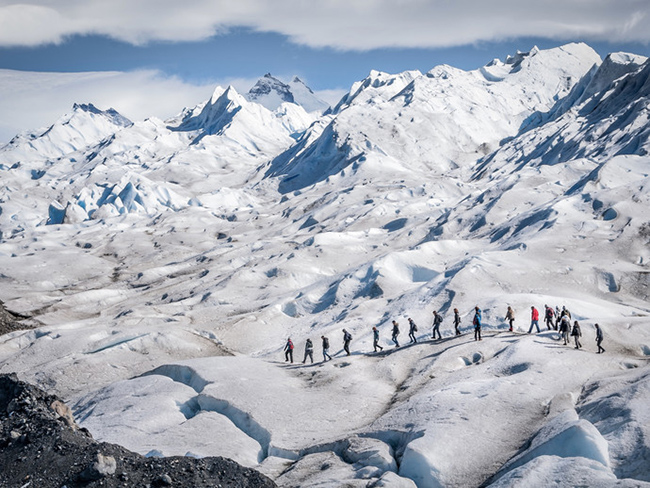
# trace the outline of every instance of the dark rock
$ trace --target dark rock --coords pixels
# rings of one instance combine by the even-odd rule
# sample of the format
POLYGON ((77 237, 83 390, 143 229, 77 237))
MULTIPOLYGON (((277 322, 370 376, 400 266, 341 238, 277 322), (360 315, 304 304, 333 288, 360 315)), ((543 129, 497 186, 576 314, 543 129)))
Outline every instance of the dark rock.
POLYGON ((219 457, 197 459, 192 457, 148 458, 129 451, 119 445, 97 442, 83 429, 79 429, 69 415, 66 405, 58 398, 19 380, 15 374, 0 375, 0 480, 0 488, 23 487, 29 481, 29 487, 48 488, 93 488, 101 486, 105 488, 115 488, 127 486, 150 487, 178 486, 197 488, 217 487, 230 488, 271 488, 276 486, 274 482, 255 470, 243 467, 231 460, 219 457))

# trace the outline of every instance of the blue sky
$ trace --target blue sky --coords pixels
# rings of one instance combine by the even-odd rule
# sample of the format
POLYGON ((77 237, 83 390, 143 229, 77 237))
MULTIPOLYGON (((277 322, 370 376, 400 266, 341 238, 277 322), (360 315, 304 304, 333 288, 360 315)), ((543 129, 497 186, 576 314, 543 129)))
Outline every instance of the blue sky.
POLYGON ((623 51, 650 56, 650 2, 646 0, 548 0, 532 3, 515 0, 400 0, 322 0, 318 3, 301 0, 240 0, 236 3, 222 0, 189 0, 181 4, 175 0, 84 0, 57 0, 56 5, 46 0, 16 2, 0 0, 0 143, 16 132, 51 123, 75 102, 92 102, 103 108, 114 107, 135 120, 151 115, 168 117, 207 98, 216 85, 232 84, 240 91, 245 91, 267 71, 282 79, 297 75, 331 104, 356 81, 364 78, 372 69, 394 73, 410 69, 426 71, 441 63, 472 70, 490 61, 536 45, 542 49, 576 41, 587 42, 604 57, 608 52, 623 51))
MULTIPOLYGON (((380 48, 368 50, 344 50, 326 47, 318 48, 296 44, 282 34, 256 32, 241 27, 225 35, 214 36, 201 41, 185 42, 156 41, 140 46, 98 35, 72 36, 60 44, 51 44, 32 47, 0 47, 0 68, 28 71, 61 72, 157 70, 169 76, 177 76, 190 83, 201 84, 230 79, 253 79, 270 72, 275 75, 287 77, 295 75, 307 80, 314 90, 347 89, 354 82, 363 78, 373 69, 393 73, 414 69, 425 72, 439 64, 448 64, 458 68, 469 70, 480 67, 494 58, 502 59, 518 50, 527 50, 536 45, 543 50, 579 39, 560 40, 525 37, 501 41, 478 41, 469 45, 431 48, 380 48)), ((639 42, 586 41, 604 57, 607 53, 620 50, 650 56, 650 45, 639 42)))

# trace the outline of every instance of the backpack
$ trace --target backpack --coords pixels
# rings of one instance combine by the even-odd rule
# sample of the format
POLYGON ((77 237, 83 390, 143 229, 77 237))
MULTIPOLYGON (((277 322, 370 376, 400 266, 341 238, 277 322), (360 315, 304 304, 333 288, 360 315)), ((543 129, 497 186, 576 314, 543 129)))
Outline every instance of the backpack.
POLYGON ((323 348, 328 349, 329 349, 329 341, 327 337, 323 338, 323 348))
POLYGON ((307 339, 306 343, 306 347, 307 349, 311 349, 313 348, 313 344, 311 340, 312 339, 307 339))

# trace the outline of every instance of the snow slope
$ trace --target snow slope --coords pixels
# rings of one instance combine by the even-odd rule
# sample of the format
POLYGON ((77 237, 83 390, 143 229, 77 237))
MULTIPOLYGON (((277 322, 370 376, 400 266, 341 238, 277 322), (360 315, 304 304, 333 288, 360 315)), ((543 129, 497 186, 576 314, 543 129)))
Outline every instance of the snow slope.
POLYGON ((396 74, 374 72, 353 86, 336 107, 321 115, 287 100, 241 96, 233 88, 217 88, 212 98, 167 121, 152 119, 131 123, 112 112, 74 110, 45 133, 18 137, 0 150, 2 185, 0 189, 0 296, 8 309, 31 316, 37 328, 0 337, 0 372, 12 371, 55 392, 73 404, 77 420, 97 437, 149 455, 224 455, 265 472, 281 486, 650 486, 648 400, 650 246, 648 122, 650 64, 642 57, 616 52, 602 61, 588 45, 572 44, 545 51, 534 49, 468 72, 445 66, 396 74), (543 311, 545 304, 568 308, 582 327, 584 349, 565 346, 555 329, 527 335, 531 305, 543 311), (443 340, 428 340, 433 309, 443 313, 443 340), (475 305, 483 308, 483 340, 475 342, 471 323, 475 305), (606 354, 595 355, 595 322, 604 328, 606 354), (301 364, 307 337, 316 344, 315 363, 301 364), (329 336, 333 361, 321 362, 320 336, 329 336), (282 349, 289 336, 296 345, 294 364, 285 362, 282 349), (408 344, 407 317, 419 324, 418 344, 408 344), (342 352, 342 328, 353 333, 351 357, 342 352), (516 311, 515 331, 510 333, 503 317, 509 304, 516 311), (401 324, 400 348, 390 341, 391 320, 401 324), (379 328, 383 352, 372 353, 372 326, 379 328), (453 335, 452 309, 460 309, 462 336, 453 335))

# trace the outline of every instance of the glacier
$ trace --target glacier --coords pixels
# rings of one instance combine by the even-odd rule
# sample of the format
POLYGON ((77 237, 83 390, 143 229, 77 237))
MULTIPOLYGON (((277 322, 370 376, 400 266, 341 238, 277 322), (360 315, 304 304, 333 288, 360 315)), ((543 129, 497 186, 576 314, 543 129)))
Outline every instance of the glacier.
POLYGON ((99 440, 114 442, 145 455, 226 456, 264 472, 280 486, 428 487, 457 486, 650 486, 650 424, 648 420, 650 209, 650 61, 638 55, 614 52, 603 60, 586 44, 569 44, 553 49, 524 51, 469 72, 446 65, 394 74, 372 71, 329 109, 298 79, 286 84, 268 74, 247 94, 218 86, 211 98, 170 119, 132 121, 116 112, 80 103, 48 128, 20 134, 0 148, 0 296, 7 309, 27 317, 24 329, 0 336, 0 373, 12 372, 66 399, 79 422, 99 440), (527 335, 531 306, 567 307, 582 326, 584 349, 565 346, 555 328, 527 335), (483 341, 473 340, 473 307, 483 309, 483 341), (433 309, 443 314, 442 340, 430 340, 433 309), (594 322, 603 326, 606 354, 596 354, 594 322), (320 336, 329 337, 333 361, 321 362, 320 336), (315 342, 315 363, 302 363, 305 339, 315 342), (418 343, 406 342, 407 317, 418 323, 418 343), (392 319, 403 326, 399 349, 389 340, 392 319), (284 361, 282 349, 289 336, 296 345, 293 364, 284 361), (342 351, 342 328, 353 333, 351 356, 342 351), (372 353, 372 326, 378 327, 384 352, 372 353), (453 334, 452 309, 460 310, 462 336, 453 334), (508 304, 517 314, 513 333, 504 318, 508 304))

